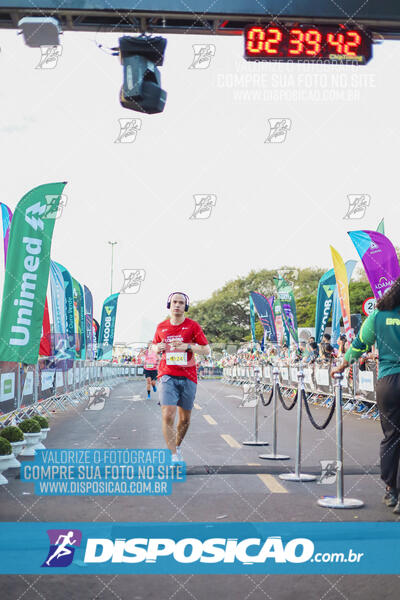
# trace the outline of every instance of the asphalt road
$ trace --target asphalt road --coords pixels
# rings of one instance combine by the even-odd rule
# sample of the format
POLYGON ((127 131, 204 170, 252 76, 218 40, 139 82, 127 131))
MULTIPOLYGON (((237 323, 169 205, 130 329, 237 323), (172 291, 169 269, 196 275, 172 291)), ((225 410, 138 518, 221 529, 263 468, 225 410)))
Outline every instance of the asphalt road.
MULTIPOLYGON (((254 409, 240 407, 242 388, 224 385, 219 381, 200 381, 190 428, 182 447, 188 473, 186 482, 175 484, 171 496, 87 497, 39 497, 34 495, 33 484, 21 481, 17 469, 5 472, 10 484, 0 487, 0 520, 5 521, 62 521, 123 522, 154 521, 177 522, 212 521, 319 521, 387 521, 395 523, 400 520, 381 501, 384 487, 379 478, 378 451, 381 434, 379 423, 348 414, 344 414, 344 438, 345 496, 361 499, 366 503, 362 509, 335 510, 319 507, 316 500, 323 496, 335 496, 336 485, 282 481, 277 475, 294 470, 296 426, 296 409, 289 412, 280 409, 278 416, 278 451, 292 457, 285 461, 272 461, 258 458, 260 454, 272 452, 270 446, 244 446, 241 442, 252 439, 254 409)), ((171 600, 224 598, 235 600, 277 600, 294 598, 312 600, 394 598, 400 594, 400 579, 396 576, 382 576, 208 575, 136 575, 98 576, 92 575, 0 576, 0 595, 6 599, 76 600, 141 600, 153 598, 171 600)), ((51 430, 45 443, 47 448, 165 448, 161 431, 161 415, 156 393, 147 401, 143 382, 118 384, 101 410, 86 410, 83 404, 64 412, 55 413, 51 421, 51 430)), ((336 456, 335 420, 323 431, 314 430, 304 412, 302 444, 302 472, 321 474, 320 460, 334 460, 336 456)), ((270 406, 259 411, 259 439, 272 443, 272 411, 270 406)), ((318 422, 324 422, 328 409, 318 408, 312 411, 318 422)))

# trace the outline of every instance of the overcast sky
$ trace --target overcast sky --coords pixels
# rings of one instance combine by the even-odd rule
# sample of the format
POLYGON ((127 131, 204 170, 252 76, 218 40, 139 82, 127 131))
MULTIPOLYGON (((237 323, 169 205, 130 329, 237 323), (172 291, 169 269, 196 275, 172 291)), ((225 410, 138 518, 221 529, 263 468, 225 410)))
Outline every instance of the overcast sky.
POLYGON ((93 292, 96 319, 100 319, 102 302, 110 292, 111 241, 115 241, 114 292, 119 291, 123 282, 122 269, 144 269, 146 274, 139 293, 120 295, 115 342, 145 341, 152 337, 156 324, 166 315, 165 300, 171 290, 187 291, 192 302, 204 299, 226 282, 253 269, 277 268, 283 265, 332 267, 329 243, 336 247, 345 260, 358 257, 346 233, 350 229, 375 229, 380 219, 385 216, 386 233, 395 244, 400 244, 398 195, 400 142, 399 98, 400 94, 400 42, 387 42, 374 46, 374 56, 367 67, 321 66, 246 63, 243 58, 243 40, 239 37, 169 36, 164 65, 161 69, 162 86, 168 93, 166 108, 161 115, 143 115, 122 108, 118 102, 123 70, 118 59, 97 48, 95 41, 109 47, 118 45, 118 34, 66 33, 62 36, 62 54, 55 69, 37 69, 41 50, 28 48, 16 31, 1 30, 0 47, 0 130, 2 151, 0 199, 13 209, 25 192, 45 182, 66 181, 67 204, 54 229, 52 256, 93 292), (190 219, 194 206, 193 194, 214 194, 217 202, 208 220, 190 219), (345 220, 349 194, 369 194, 371 201, 362 220, 345 220), (216 53, 207 69, 190 69, 194 44, 214 44, 216 53), (117 143, 120 118, 141 118, 141 126, 134 143, 117 143), (265 143, 269 130, 268 119, 290 119, 290 129, 283 143, 265 143))

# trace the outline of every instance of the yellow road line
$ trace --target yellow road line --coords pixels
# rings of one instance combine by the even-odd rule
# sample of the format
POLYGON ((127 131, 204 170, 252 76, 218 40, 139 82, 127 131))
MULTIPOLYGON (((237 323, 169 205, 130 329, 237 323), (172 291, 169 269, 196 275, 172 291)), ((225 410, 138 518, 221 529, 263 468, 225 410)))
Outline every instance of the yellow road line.
POLYGON ((261 466, 261 464, 259 463, 247 463, 248 466, 261 466))
POLYGON ((270 492, 275 493, 288 493, 288 492, 279 482, 275 477, 269 474, 259 474, 257 475, 270 491, 270 492))
POLYGON ((234 448, 240 448, 242 447, 233 437, 228 434, 221 434, 221 436, 228 444, 230 446, 234 448))
POLYGON ((194 403, 194 408, 198 410, 201 410, 202 408, 201 406, 196 403, 194 403))
POLYGON ((212 425, 217 425, 217 422, 209 415, 203 415, 203 416, 208 423, 212 425))

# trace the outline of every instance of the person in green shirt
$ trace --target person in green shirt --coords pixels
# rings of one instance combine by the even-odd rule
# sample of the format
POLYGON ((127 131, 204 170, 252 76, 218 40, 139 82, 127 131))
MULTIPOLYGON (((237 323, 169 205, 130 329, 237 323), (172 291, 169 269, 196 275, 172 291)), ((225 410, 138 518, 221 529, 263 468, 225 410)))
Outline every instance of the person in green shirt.
POLYGON ((400 276, 388 291, 378 300, 375 311, 364 321, 358 334, 345 354, 343 363, 331 370, 331 376, 342 372, 351 364, 356 361, 375 344, 379 355, 378 381, 376 387, 376 399, 379 410, 381 426, 384 436, 380 445, 380 457, 381 479, 386 483, 386 492, 383 499, 387 506, 394 507, 394 514, 400 514, 400 502, 399 498, 400 484, 400 276))

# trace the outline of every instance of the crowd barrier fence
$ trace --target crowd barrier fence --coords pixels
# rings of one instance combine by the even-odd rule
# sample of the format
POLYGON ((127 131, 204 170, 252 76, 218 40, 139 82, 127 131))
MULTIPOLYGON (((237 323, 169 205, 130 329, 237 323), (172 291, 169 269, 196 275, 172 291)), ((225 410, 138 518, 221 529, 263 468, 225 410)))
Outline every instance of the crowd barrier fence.
MULTIPOLYGON (((361 370, 357 363, 353 364, 351 368, 346 370, 343 377, 342 394, 344 412, 353 412, 363 418, 371 418, 375 420, 379 418, 375 392, 377 380, 376 363, 370 360, 365 366, 365 370, 361 370)), ((308 403, 330 407, 334 397, 334 385, 329 366, 314 363, 309 365, 305 364, 301 365, 304 376, 304 389, 308 396, 308 403)), ((254 364, 253 366, 232 366, 223 368, 223 382, 238 385, 255 384, 255 379, 254 369, 259 369, 261 383, 267 388, 274 386, 273 369, 271 365, 254 364)), ((277 377, 280 388, 287 390, 297 390, 299 365, 290 365, 279 363, 275 366, 278 370, 277 377)))
POLYGON ((53 409, 66 410, 67 406, 75 405, 89 396, 90 388, 101 386, 111 387, 123 381, 143 378, 143 367, 120 364, 115 364, 93 361, 64 361, 58 364, 47 360, 41 360, 35 365, 22 366, 20 363, 0 362, 0 425, 5 425, 13 421, 19 421, 27 415, 34 413, 43 413, 49 415, 53 409))

